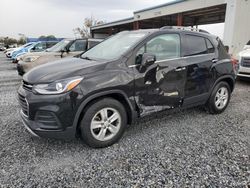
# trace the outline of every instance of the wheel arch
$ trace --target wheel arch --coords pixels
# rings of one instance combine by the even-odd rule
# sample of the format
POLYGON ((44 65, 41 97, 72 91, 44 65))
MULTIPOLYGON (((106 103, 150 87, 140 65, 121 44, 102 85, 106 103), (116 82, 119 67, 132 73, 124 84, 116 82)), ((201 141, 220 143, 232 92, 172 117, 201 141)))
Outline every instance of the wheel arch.
POLYGON ((118 101, 124 105, 127 114, 128 120, 128 124, 132 124, 136 118, 137 116, 137 114, 134 108, 126 94, 123 91, 119 90, 108 90, 110 91, 105 91, 99 92, 90 96, 83 101, 78 109, 74 119, 73 126, 76 133, 77 134, 80 122, 83 117, 83 113, 87 106, 93 102, 104 98, 112 98, 118 101))
POLYGON ((216 85, 220 82, 224 81, 225 82, 229 84, 231 91, 232 92, 233 92, 235 84, 235 80, 233 76, 229 75, 224 75, 226 76, 223 76, 216 80, 215 83, 214 82, 212 89, 211 87, 210 96, 211 94, 211 93, 216 85))

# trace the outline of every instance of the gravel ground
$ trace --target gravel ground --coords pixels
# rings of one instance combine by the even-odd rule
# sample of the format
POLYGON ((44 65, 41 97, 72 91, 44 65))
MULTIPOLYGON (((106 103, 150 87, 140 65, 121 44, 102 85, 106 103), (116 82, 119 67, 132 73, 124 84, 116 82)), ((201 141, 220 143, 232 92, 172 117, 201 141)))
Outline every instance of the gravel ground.
POLYGON ((152 116, 141 119, 134 125, 130 126, 119 143, 105 149, 92 149, 84 145, 80 139, 69 141, 52 140, 32 137, 25 129, 21 122, 16 94, 21 78, 17 76, 15 66, 0 53, 0 182, 0 187, 250 187, 250 82, 238 81, 230 103, 226 111, 219 115, 210 115, 199 108, 162 112, 152 116))

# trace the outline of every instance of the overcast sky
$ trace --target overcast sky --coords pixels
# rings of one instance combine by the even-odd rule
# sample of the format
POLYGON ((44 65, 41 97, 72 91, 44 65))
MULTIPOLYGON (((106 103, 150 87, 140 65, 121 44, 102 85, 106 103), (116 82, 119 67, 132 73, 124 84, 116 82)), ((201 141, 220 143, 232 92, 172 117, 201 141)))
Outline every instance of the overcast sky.
MULTIPOLYGON (((172 0, 94 0, 1 0, 0 5, 0 36, 9 36, 18 38, 18 33, 22 33, 29 37, 38 37, 42 35, 54 35, 57 37, 74 37, 73 29, 82 25, 84 18, 93 16, 94 18, 108 22, 126 18, 128 17, 132 17, 134 11, 168 2, 172 0)), ((217 35, 222 36, 223 32, 223 24, 218 24, 220 25, 203 27, 212 33, 217 35)))

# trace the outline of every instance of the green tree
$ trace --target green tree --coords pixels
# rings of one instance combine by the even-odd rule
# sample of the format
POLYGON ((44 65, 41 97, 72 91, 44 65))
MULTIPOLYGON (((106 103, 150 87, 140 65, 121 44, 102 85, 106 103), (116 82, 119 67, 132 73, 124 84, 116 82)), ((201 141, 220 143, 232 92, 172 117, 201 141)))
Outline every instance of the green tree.
POLYGON ((22 45, 26 43, 26 39, 23 37, 19 38, 19 40, 17 42, 17 44, 22 45))
POLYGON ((54 40, 57 38, 53 35, 49 35, 47 36, 43 35, 39 37, 39 40, 54 40))
POLYGON ((3 41, 4 45, 7 46, 15 44, 17 44, 17 40, 13 38, 5 37, 3 41))

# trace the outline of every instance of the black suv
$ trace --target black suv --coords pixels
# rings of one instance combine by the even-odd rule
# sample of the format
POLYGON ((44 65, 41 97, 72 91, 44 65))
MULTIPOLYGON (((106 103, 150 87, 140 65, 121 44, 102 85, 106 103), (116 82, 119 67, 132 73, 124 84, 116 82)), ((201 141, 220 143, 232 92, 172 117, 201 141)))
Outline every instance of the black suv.
POLYGON ((19 99, 21 106, 21 116, 26 127, 35 136, 69 139, 79 135, 90 147, 105 147, 111 145, 119 140, 124 132, 127 124, 131 124, 136 118, 167 109, 182 108, 205 105, 210 113, 216 114, 224 111, 228 104, 234 87, 236 75, 231 60, 219 38, 203 32, 182 30, 184 29, 168 28, 149 30, 125 31, 117 34, 87 51, 79 58, 70 58, 51 63, 35 68, 23 76, 23 83, 18 92, 19 99))

